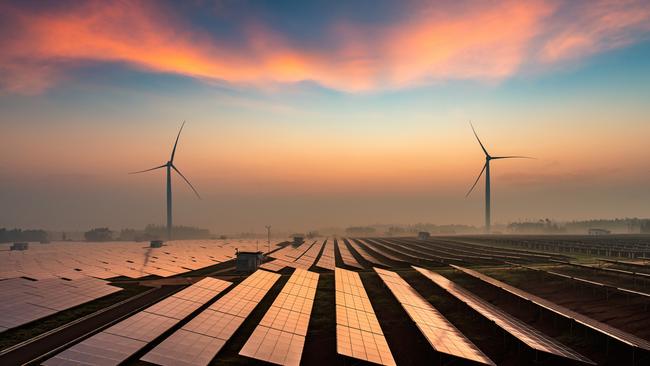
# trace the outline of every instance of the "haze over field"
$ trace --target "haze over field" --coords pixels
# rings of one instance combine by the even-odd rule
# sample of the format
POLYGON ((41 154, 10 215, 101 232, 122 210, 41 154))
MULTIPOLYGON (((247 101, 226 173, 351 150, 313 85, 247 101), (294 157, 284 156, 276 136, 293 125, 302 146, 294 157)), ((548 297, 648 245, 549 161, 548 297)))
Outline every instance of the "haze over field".
POLYGON ((538 159, 498 161, 492 165, 492 222, 548 217, 560 220, 619 217, 650 217, 650 1, 451 1, 428 5, 424 2, 191 2, 151 1, 127 3, 7 1, 0 8, 0 226, 82 230, 92 226, 133 227, 164 223, 165 178, 162 171, 132 176, 125 174, 165 163, 182 120, 187 120, 175 161, 204 198, 198 201, 178 177, 173 177, 175 223, 209 228, 215 232, 257 230, 270 223, 280 230, 385 223, 483 224, 483 181, 469 198, 464 198, 485 160, 468 124, 471 119, 486 148, 494 155, 529 155, 538 159))

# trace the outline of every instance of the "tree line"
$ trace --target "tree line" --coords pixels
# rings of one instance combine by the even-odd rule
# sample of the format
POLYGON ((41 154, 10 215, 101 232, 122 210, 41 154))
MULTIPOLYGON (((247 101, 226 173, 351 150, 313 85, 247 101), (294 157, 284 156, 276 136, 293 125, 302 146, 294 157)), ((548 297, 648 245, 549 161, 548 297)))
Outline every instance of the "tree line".
POLYGON ((48 235, 46 231, 42 230, 24 230, 16 228, 12 229, 0 228, 0 242, 4 243, 11 242, 44 242, 48 241, 48 235))

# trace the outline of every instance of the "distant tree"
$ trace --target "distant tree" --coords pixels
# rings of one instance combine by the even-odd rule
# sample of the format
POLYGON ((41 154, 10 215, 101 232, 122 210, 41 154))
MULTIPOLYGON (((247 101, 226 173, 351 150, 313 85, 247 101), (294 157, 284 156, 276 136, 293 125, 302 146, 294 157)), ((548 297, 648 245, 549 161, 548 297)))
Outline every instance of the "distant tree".
POLYGON ((345 229, 347 234, 350 235, 370 235, 375 234, 376 230, 374 227, 362 227, 359 226, 355 227, 349 227, 345 229))
POLYGON ((641 220, 643 221, 639 224, 640 228, 640 233, 649 233, 650 235, 650 220, 641 220))
MULTIPOLYGON (((174 239, 208 239, 212 236, 209 230, 195 227, 183 226, 173 226, 172 231, 174 239)), ((167 238, 167 230, 165 226, 159 226, 150 224, 145 227, 144 234, 144 239, 148 240, 159 239, 163 239, 167 238)))
POLYGON ((127 228, 120 231, 119 240, 129 241, 133 241, 137 239, 142 234, 139 234, 135 229, 131 229, 127 228))
POLYGON ((98 242, 104 241, 108 241, 112 240, 112 231, 105 227, 103 228, 95 228, 91 230, 84 233, 84 236, 87 241, 98 242))
POLYGON ((0 228, 0 242, 14 242, 18 241, 25 242, 44 242, 48 241, 48 235, 46 231, 42 230, 30 230, 14 229, 8 230, 4 228, 0 228))

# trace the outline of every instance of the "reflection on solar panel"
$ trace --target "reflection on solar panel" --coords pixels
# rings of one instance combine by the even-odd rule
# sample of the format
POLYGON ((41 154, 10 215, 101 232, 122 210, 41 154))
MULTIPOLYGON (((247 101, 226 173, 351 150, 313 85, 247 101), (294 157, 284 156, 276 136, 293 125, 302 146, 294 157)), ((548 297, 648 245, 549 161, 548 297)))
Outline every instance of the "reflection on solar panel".
POLYGON ((326 268, 324 269, 334 270, 335 266, 335 258, 334 239, 329 239, 331 240, 326 241, 324 245, 325 245, 322 253, 316 265, 317 267, 326 268))
POLYGON ((335 272, 337 352, 343 355, 384 365, 395 365, 395 362, 358 273, 336 267, 335 272))
POLYGON ((431 345, 436 351, 452 355, 458 357, 489 365, 495 364, 484 354, 427 301, 419 294, 405 281, 395 272, 374 268, 377 273, 405 310, 409 316, 427 339, 431 345))
POLYGON ((259 270, 247 278, 161 343, 140 359, 145 361, 161 365, 176 365, 181 366, 188 365, 207 365, 236 331, 258 304, 281 275, 259 270))
POLYGON ((345 265, 358 268, 363 270, 363 266, 360 265, 350 251, 345 242, 343 238, 340 238, 336 240, 337 242, 337 246, 343 262, 345 265))
POLYGON ((587 363, 594 363, 578 353, 531 327, 514 317, 468 291, 451 281, 437 273, 418 267, 413 267, 418 271, 427 277, 436 284, 458 299, 463 302, 486 318, 492 321, 498 326, 533 349, 563 357, 587 363))
POLYGON ((497 280, 484 274, 465 268, 457 266, 451 266, 468 274, 494 286, 502 289, 516 296, 531 302, 546 309, 566 318, 571 319, 592 329, 634 347, 650 350, 650 342, 628 333, 571 310, 552 302, 497 280))
POLYGON ((311 312, 318 282, 318 274, 297 268, 274 302, 239 353, 241 355, 281 365, 299 365, 306 336, 311 312))
POLYGON ((42 364, 51 366, 58 365, 116 365, 124 361, 132 355, 204 304, 232 284, 229 282, 211 278, 206 278, 132 316, 69 348, 46 361, 42 364))

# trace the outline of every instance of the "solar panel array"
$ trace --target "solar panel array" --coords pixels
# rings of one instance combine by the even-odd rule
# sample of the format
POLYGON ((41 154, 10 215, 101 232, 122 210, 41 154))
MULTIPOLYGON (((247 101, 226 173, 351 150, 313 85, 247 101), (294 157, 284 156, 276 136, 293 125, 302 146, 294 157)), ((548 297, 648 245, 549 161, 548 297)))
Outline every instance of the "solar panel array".
POLYGON ((400 303, 409 316, 414 322, 418 328, 436 351, 488 365, 494 365, 494 363, 457 329, 439 312, 404 280, 395 272, 374 268, 379 276, 400 303))
POLYGON ((335 266, 335 256, 334 239, 330 239, 325 242, 323 251, 316 265, 318 267, 331 270, 334 270, 335 266))
POLYGON ((14 278, 0 281, 0 324, 0 332, 16 327, 53 314, 65 309, 73 307, 122 290, 120 287, 111 286, 107 281, 90 277, 82 277, 73 279, 49 278, 36 281, 20 278, 14 278))
POLYGON ((336 239, 340 255, 344 264, 348 266, 353 267, 360 269, 363 269, 363 266, 360 265, 356 259, 352 254, 346 244, 343 238, 336 239))
POLYGON ((295 262, 292 265, 292 267, 297 268, 301 268, 306 270, 310 268, 314 263, 320 252, 324 244, 328 240, 319 240, 306 251, 301 257, 297 258, 295 262))
POLYGON ((289 266, 296 258, 287 256, 288 254, 298 249, 306 250, 310 247, 305 244, 301 244, 298 248, 288 245, 268 255, 270 257, 275 259, 271 262, 267 262, 261 265, 260 268, 268 269, 270 271, 278 271, 283 269, 289 266))
POLYGON ((404 262, 404 260, 403 259, 388 251, 385 246, 382 245, 376 241, 371 239, 365 239, 363 240, 359 240, 363 243, 364 243, 373 250, 383 256, 389 259, 390 260, 397 262, 404 262))
MULTIPOLYGON (((0 332, 10 329, 96 299, 121 290, 100 279, 106 279, 119 276, 135 278, 152 275, 166 277, 201 268, 232 259, 235 254, 235 248, 242 250, 252 250, 258 246, 251 240, 188 240, 186 241, 170 241, 160 248, 149 248, 148 243, 128 242, 107 242, 97 243, 75 242, 61 242, 45 244, 35 244, 25 251, 0 250, 0 307, 0 311, 4 314, 0 322, 0 332)), ((6 244, 0 244, 0 248, 6 247, 6 244)))
POLYGON ((418 267, 413 267, 418 271, 427 277, 436 284, 464 303, 531 348, 543 352, 553 354, 557 356, 592 364, 593 362, 570 348, 545 335, 509 314, 503 311, 451 281, 437 273, 418 267))
POLYGON ((254 250, 257 246, 255 242, 250 240, 184 240, 166 242, 162 248, 150 248, 148 243, 130 242, 107 242, 97 243, 75 242, 61 242, 34 245, 25 251, 0 251, 0 279, 15 278, 24 276, 35 279, 58 277, 73 278, 88 276, 105 279, 120 276, 138 278, 150 275, 165 277, 187 272, 232 259, 235 255, 235 248, 242 250, 254 250))
POLYGON ((387 267, 391 266, 389 264, 380 259, 375 257, 367 251, 356 241, 359 239, 350 239, 348 242, 353 249, 364 259, 367 261, 376 265, 382 265, 387 267))
POLYGON ((310 244, 304 243, 296 247, 291 246, 287 246, 269 255, 271 257, 276 259, 271 262, 264 263, 261 267, 262 268, 274 271, 278 271, 288 267, 296 268, 294 263, 297 259, 301 257, 310 249, 316 244, 316 240, 310 244))
POLYGON ((393 357, 358 273, 336 267, 335 272, 337 351, 339 354, 384 365, 396 365, 393 357))
POLYGON ((241 355, 281 365, 299 365, 302 353, 319 277, 317 273, 311 272, 301 269, 296 269, 274 302, 239 353, 241 355))
POLYGON ((276 259, 274 261, 265 263, 259 267, 273 271, 278 271, 288 267, 294 268, 309 269, 314 263, 320 252, 322 247, 327 240, 318 240, 310 244, 303 244, 298 247, 285 250, 282 250, 282 253, 274 252, 271 256, 276 259))
POLYGON ((63 351, 52 358, 46 360, 43 364, 48 366, 71 365, 117 365, 124 361, 175 325, 232 284, 228 282, 208 277, 151 306, 63 351))
POLYGON ((633 335, 581 314, 535 295, 529 293, 520 289, 497 280, 491 277, 473 270, 457 266, 452 266, 455 268, 494 286, 502 289, 516 296, 531 302, 546 309, 566 318, 573 320, 596 331, 618 340, 631 346, 640 348, 650 351, 650 342, 633 335))
POLYGON ((140 359, 160 365, 189 366, 207 365, 221 349, 264 297, 281 275, 259 270, 251 275, 170 336, 140 359))

